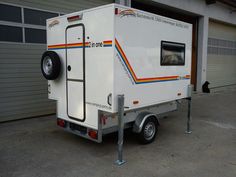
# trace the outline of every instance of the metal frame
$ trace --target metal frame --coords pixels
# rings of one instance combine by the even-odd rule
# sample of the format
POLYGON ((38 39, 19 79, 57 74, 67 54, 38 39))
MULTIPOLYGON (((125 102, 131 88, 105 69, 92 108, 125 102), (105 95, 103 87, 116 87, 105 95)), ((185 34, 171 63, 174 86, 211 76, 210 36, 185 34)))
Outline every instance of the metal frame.
MULTIPOLYGON (((144 107, 130 110, 125 110, 124 120, 124 129, 133 127, 132 123, 136 123, 136 119, 133 119, 133 118, 138 116, 141 118, 140 121, 146 116, 155 116, 157 119, 159 124, 159 119, 162 117, 164 117, 168 114, 166 113, 172 112, 177 110, 177 106, 176 109, 169 110, 169 109, 166 111, 160 111, 160 108, 166 107, 167 105, 171 105, 175 103, 175 101, 170 101, 168 102, 162 103, 144 107), (134 114, 135 115, 130 115, 130 114, 134 114), (132 119, 129 118, 132 117, 132 119)), ((103 135, 118 131, 118 125, 115 125, 108 128, 106 128, 102 127, 102 131, 103 135)), ((106 116, 111 117, 115 115, 117 114, 112 114, 105 112, 103 112, 106 116)), ((135 130, 133 129, 134 132, 136 132, 135 130)), ((125 109, 125 107, 123 108, 125 109)))

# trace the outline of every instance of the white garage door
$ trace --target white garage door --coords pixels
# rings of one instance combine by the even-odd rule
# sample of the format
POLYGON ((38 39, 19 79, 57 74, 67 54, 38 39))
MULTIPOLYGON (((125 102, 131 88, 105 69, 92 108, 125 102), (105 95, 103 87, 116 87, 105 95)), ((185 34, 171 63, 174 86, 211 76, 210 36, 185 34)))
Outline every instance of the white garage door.
POLYGON ((208 47, 208 51, 207 74, 207 79, 210 83, 209 87, 212 88, 225 86, 232 85, 236 84, 236 27, 223 24, 212 21, 210 21, 209 24, 209 30, 208 47))
POLYGON ((41 55, 46 49, 46 42, 45 19, 63 14, 114 2, 111 0, 72 0, 68 1, 60 0, 47 0, 43 1, 35 0, 26 1, 2 0, 0 3, 0 122, 48 114, 55 113, 55 102, 47 99, 47 81, 43 77, 41 73, 40 66, 41 55))

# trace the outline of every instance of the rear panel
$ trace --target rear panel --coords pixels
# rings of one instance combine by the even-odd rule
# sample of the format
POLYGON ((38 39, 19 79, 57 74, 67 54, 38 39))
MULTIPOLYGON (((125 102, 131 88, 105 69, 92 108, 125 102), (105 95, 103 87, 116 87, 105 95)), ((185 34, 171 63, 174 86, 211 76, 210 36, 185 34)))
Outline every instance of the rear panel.
POLYGON ((47 39, 48 49, 56 52, 60 57, 62 64, 60 76, 55 81, 49 81, 49 98, 57 100, 57 117, 68 120, 71 122, 96 129, 98 128, 98 109, 103 110, 108 112, 112 111, 112 107, 107 102, 108 95, 110 95, 113 91, 113 48, 112 50, 113 44, 114 9, 113 5, 109 5, 70 14, 56 18, 50 19, 47 22, 47 39), (79 16, 79 19, 72 21, 68 21, 67 17, 72 17, 75 16, 79 16))
POLYGON ((130 8, 117 5, 117 8, 115 18, 115 63, 115 95, 120 94, 125 94, 125 105, 128 109, 132 109, 183 98, 187 97, 187 88, 190 83, 191 57, 191 50, 192 28, 191 24, 186 23, 130 8))

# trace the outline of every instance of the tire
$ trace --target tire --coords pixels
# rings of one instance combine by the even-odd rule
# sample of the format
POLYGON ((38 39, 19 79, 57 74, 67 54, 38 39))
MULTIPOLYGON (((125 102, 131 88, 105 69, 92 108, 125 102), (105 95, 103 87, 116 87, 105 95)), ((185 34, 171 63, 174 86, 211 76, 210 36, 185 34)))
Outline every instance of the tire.
POLYGON ((141 132, 138 135, 138 139, 141 144, 148 144, 153 142, 154 141, 157 134, 158 128, 158 122, 156 118, 154 117, 148 117, 145 121, 142 128, 141 132))
POLYGON ((61 64, 60 59, 57 53, 53 51, 47 51, 42 55, 41 64, 41 70, 44 77, 48 80, 54 80, 59 76, 61 68, 61 64))

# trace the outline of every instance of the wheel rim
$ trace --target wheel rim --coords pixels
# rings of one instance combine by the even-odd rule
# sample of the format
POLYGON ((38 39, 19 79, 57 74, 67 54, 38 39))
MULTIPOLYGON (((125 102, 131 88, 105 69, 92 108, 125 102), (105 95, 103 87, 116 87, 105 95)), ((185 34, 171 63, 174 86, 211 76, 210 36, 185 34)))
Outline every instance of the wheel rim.
POLYGON ((53 67, 52 61, 50 57, 46 56, 43 61, 43 71, 44 71, 46 75, 50 75, 52 73, 53 67))
POLYGON ((153 122, 149 122, 145 125, 144 130, 144 136, 146 140, 150 140, 154 137, 156 130, 155 124, 153 122))

